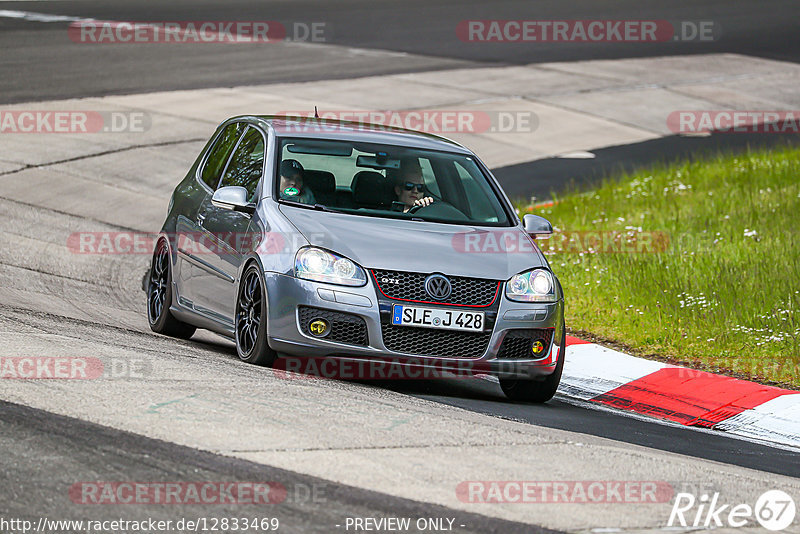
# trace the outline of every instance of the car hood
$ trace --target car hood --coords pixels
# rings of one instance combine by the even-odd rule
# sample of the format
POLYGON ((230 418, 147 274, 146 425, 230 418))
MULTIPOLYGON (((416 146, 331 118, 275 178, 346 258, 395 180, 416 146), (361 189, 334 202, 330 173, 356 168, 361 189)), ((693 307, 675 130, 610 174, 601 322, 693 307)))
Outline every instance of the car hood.
POLYGON ((451 275, 505 280, 522 271, 547 265, 543 255, 519 226, 499 228, 403 220, 325 212, 284 205, 279 209, 309 242, 350 258, 366 268, 418 272, 440 272, 451 275))

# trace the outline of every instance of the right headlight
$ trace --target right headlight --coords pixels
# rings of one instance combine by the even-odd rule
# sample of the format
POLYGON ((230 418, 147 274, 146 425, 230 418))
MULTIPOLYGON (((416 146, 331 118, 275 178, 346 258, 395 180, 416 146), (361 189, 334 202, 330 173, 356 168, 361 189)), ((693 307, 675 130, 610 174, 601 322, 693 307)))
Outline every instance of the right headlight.
POLYGON ((545 269, 535 269, 515 275, 506 283, 505 295, 509 300, 521 302, 556 302, 556 287, 554 275, 545 269))
POLYGON ((299 249, 295 259, 295 277, 334 284, 350 286, 364 286, 367 280, 364 270, 352 261, 348 259, 323 249, 311 246, 299 249))

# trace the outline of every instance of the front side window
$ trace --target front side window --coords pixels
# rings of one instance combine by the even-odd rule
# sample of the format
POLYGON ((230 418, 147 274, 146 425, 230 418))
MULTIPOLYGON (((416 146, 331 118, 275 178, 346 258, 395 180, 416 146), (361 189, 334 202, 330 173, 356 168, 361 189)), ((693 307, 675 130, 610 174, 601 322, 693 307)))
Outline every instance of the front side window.
POLYGON ((397 146, 334 140, 302 139, 285 138, 280 141, 279 172, 275 182, 276 198, 303 204, 321 204, 328 208, 347 213, 374 217, 420 219, 455 224, 478 224, 492 226, 507 226, 511 224, 503 204, 474 158, 467 155, 397 146))
POLYGON ((201 173, 201 180, 212 189, 216 189, 226 164, 236 144, 247 125, 240 122, 237 122, 227 125, 217 138, 213 146, 209 152, 201 173))
POLYGON ((264 139, 261 133, 256 129, 251 127, 247 131, 236 148, 220 182, 220 187, 231 186, 240 186, 247 189, 250 203, 255 199, 258 183, 262 175, 264 166, 264 139))

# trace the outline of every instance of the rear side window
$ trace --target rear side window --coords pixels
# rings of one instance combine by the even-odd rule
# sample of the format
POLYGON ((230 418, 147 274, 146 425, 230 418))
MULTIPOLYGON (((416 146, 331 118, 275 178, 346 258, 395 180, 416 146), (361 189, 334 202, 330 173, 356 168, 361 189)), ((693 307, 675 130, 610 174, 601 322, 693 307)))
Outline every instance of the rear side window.
POLYGON ((235 151, 220 183, 220 187, 231 186, 241 186, 248 190, 248 197, 250 201, 254 200, 258 183, 262 175, 264 166, 264 140, 260 132, 251 127, 245 134, 235 151))
POLYGON ((201 173, 201 179, 212 189, 216 189, 220 179, 221 174, 229 157, 235 146, 237 141, 245 129, 246 124, 237 122, 231 124, 226 127, 216 140, 214 145, 210 150, 207 158, 201 173))

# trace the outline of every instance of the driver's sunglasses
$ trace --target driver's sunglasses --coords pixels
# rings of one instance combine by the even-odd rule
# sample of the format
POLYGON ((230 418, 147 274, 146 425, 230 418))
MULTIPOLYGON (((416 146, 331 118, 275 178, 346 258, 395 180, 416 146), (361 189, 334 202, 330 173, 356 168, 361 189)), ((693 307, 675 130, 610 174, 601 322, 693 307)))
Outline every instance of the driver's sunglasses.
POLYGON ((423 192, 425 187, 423 183, 405 182, 404 187, 405 191, 410 191, 414 189, 418 192, 423 192))

